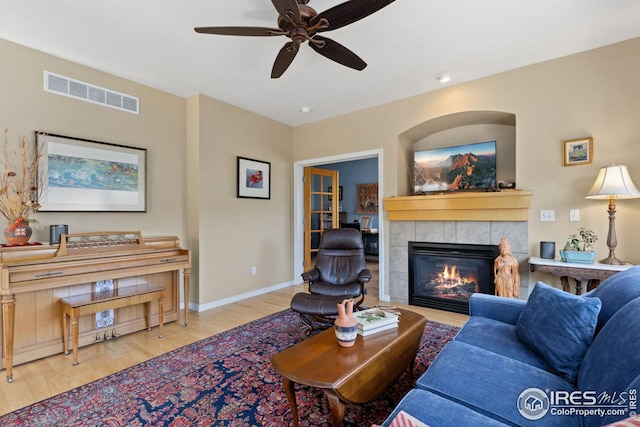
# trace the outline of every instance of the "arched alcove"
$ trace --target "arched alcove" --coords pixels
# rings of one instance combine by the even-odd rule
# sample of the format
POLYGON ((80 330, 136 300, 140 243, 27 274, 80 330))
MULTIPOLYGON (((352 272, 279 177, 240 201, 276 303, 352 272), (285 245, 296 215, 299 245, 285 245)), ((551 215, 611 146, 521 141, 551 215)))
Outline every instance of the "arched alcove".
POLYGON ((515 168, 516 151, 515 136, 516 116, 511 113, 495 111, 465 111, 438 117, 419 124, 402 133, 399 137, 398 176, 398 194, 410 194, 413 183, 413 155, 414 151, 468 144, 487 141, 496 141, 497 155, 497 182, 515 182, 516 173, 515 168))
MULTIPOLYGON (((497 179, 508 182, 515 182, 516 146, 516 116, 511 113, 492 111, 466 111, 439 117, 421 123, 403 132, 398 139, 398 196, 385 198, 384 205, 392 238, 389 245, 389 297, 392 302, 408 303, 407 247, 410 241, 435 242, 459 244, 497 245, 501 238, 507 238, 512 246, 513 254, 519 261, 521 266, 525 266, 529 255, 528 224, 531 191, 475 192, 453 192, 444 194, 412 195, 414 150, 439 148, 496 140, 497 179)), ((528 270, 523 267, 520 272, 522 283, 528 283, 528 270)), ((528 295, 528 290, 523 290, 520 295, 528 295)))

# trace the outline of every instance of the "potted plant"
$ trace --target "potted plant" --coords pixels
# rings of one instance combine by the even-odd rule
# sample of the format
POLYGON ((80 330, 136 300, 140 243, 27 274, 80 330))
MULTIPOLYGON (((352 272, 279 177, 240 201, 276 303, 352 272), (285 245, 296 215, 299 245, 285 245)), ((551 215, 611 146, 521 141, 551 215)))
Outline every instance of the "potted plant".
POLYGON ((5 238, 9 244, 26 244, 32 235, 32 230, 30 224, 38 224, 34 214, 40 206, 38 202, 37 169, 42 153, 41 146, 34 150, 30 148, 25 137, 18 137, 18 147, 12 150, 9 143, 8 130, 4 130, 4 140, 0 162, 0 213, 7 221, 7 227, 5 231, 5 238))
POLYGON ((593 263, 595 259, 596 255, 593 251, 593 245, 598 239, 597 235, 592 230, 585 227, 579 228, 577 233, 569 235, 568 240, 565 245, 564 250, 560 251, 562 259, 567 262, 588 263, 593 263))

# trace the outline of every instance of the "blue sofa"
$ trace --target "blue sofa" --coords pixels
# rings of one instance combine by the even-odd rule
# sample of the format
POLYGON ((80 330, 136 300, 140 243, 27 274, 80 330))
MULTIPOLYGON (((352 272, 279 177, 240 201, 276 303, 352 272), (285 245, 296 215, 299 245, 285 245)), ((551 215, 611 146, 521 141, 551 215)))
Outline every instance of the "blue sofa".
POLYGON ((610 277, 592 291, 582 296, 576 296, 538 282, 532 291, 528 301, 503 298, 484 294, 474 294, 470 300, 470 317, 453 340, 446 345, 413 389, 401 401, 382 425, 388 427, 401 410, 432 427, 449 426, 601 426, 636 415, 636 390, 640 389, 640 265, 610 277))

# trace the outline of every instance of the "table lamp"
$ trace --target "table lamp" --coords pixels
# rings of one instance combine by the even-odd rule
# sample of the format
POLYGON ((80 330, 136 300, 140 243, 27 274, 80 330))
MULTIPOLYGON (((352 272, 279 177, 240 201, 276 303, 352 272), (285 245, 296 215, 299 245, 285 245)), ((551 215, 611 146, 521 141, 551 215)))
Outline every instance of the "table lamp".
POLYGON ((615 203, 615 199, 623 199, 640 198, 640 192, 632 182, 626 166, 622 165, 614 165, 601 168, 595 182, 586 196, 587 199, 609 199, 608 211, 609 217, 609 226, 607 240, 607 245, 609 248, 609 256, 599 262, 604 264, 619 265, 625 264, 619 260, 615 257, 615 249, 617 245, 617 241, 615 229, 615 216, 616 210, 615 203))

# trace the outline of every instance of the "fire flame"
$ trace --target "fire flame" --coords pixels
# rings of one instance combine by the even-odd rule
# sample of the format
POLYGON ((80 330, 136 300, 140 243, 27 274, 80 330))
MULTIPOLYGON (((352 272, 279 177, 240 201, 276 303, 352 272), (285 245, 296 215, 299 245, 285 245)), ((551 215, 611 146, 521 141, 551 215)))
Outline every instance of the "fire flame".
POLYGON ((434 281, 438 283, 439 287, 448 288, 465 285, 473 281, 471 277, 461 277, 456 265, 449 267, 446 263, 442 272, 437 273, 437 277, 434 277, 434 281))

